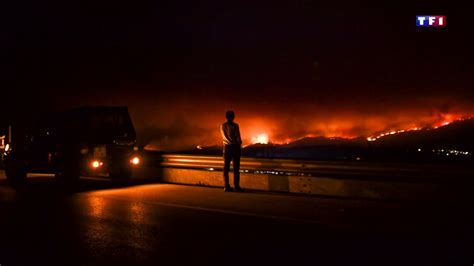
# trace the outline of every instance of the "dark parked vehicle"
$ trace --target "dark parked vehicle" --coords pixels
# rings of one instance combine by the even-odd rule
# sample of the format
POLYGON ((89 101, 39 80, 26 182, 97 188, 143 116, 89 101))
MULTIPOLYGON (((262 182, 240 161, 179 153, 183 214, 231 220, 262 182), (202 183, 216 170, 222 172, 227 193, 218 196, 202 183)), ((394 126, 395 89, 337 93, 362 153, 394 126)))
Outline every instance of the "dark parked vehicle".
POLYGON ((126 179, 131 176, 132 168, 140 164, 140 159, 135 151, 136 135, 134 127, 126 107, 84 107, 64 112, 52 114, 36 118, 34 122, 25 122, 12 126, 11 141, 6 148, 4 162, 6 175, 8 180, 15 183, 24 180, 28 172, 43 173, 54 173, 59 180, 70 181, 77 180, 80 175, 99 176, 108 176, 114 179, 126 179))

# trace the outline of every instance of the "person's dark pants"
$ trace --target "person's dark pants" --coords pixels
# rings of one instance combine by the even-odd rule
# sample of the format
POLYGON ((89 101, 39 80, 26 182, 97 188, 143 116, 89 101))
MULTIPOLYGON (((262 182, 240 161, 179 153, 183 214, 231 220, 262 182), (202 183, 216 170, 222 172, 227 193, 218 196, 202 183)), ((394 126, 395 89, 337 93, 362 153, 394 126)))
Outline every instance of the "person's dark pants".
POLYGON ((240 165, 241 149, 240 145, 225 145, 224 148, 224 177, 225 187, 230 186, 229 182, 229 178, 230 164, 232 160, 233 165, 234 181, 234 185, 236 188, 239 187, 240 177, 240 165))

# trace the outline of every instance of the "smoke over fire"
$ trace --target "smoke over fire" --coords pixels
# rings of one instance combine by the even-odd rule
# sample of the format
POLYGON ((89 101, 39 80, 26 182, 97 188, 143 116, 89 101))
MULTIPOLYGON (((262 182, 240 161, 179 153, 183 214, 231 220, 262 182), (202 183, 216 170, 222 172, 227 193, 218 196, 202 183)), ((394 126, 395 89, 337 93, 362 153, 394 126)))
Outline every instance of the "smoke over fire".
POLYGON ((196 102, 188 97, 178 99, 158 99, 153 103, 129 104, 130 112, 135 123, 139 138, 139 143, 150 149, 167 150, 176 150, 187 149, 199 146, 221 145, 221 138, 218 126, 225 121, 224 115, 227 108, 236 111, 236 121, 240 126, 244 145, 255 143, 288 143, 301 138, 321 136, 328 137, 355 138, 359 137, 372 138, 388 133, 425 128, 433 128, 474 115, 474 111, 469 103, 464 103, 460 101, 432 99, 417 100, 374 103, 359 101, 336 100, 332 103, 312 103, 305 101, 298 102, 266 101, 249 100, 245 101, 214 101, 204 99, 196 102))
POLYGON ((335 5, 297 1, 282 4, 273 1, 271 7, 264 3, 229 4, 225 1, 201 3, 197 13, 194 6, 175 1, 161 5, 135 5, 114 3, 114 9, 107 3, 98 7, 100 12, 88 7, 65 4, 64 8, 56 5, 39 5, 27 13, 19 0, 19 8, 4 9, 11 11, 2 39, 2 99, 0 120, 15 120, 15 116, 24 116, 44 110, 69 108, 87 105, 128 106, 137 131, 139 144, 153 149, 174 150, 221 144, 219 125, 224 122, 225 110, 235 110, 245 146, 252 143, 285 143, 308 136, 375 138, 383 134, 417 128, 434 127, 474 114, 473 52, 469 9, 447 1, 394 7, 390 0, 370 9, 349 1, 335 5), (435 14, 449 14, 451 26, 438 30, 416 28, 413 15, 431 11, 435 14))
POLYGON ((327 88, 321 90, 300 88, 265 89, 261 86, 255 89, 230 87, 226 89, 216 88, 176 87, 171 88, 162 86, 158 89, 146 87, 132 89, 128 88, 95 94, 94 97, 83 97, 79 100, 72 95, 68 98, 63 95, 57 100, 56 106, 70 107, 88 105, 112 105, 127 106, 137 131, 138 143, 146 148, 167 151, 175 151, 222 144, 219 127, 225 120, 225 111, 234 110, 236 114, 236 121, 240 126, 244 146, 254 143, 269 143, 284 144, 306 137, 374 138, 392 132, 425 128, 435 128, 456 120, 474 116, 474 94, 463 87, 448 90, 440 89, 430 91, 426 89, 401 90, 385 89, 384 90, 327 88))

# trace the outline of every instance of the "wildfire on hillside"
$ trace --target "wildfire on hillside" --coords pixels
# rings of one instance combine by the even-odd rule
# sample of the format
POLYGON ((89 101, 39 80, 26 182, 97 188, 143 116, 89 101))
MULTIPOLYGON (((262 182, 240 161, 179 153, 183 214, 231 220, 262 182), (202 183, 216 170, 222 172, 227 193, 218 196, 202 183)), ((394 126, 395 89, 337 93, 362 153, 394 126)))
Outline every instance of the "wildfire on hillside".
MULTIPOLYGON (((449 114, 445 115, 441 121, 437 121, 430 125, 423 125, 401 129, 392 129, 387 131, 379 132, 368 137, 366 137, 367 141, 375 141, 385 136, 398 134, 406 132, 424 130, 435 129, 444 126, 446 126, 454 122, 473 118, 471 117, 457 116, 455 115, 449 114)), ((251 138, 251 144, 266 144, 270 143, 279 144, 287 144, 300 139, 312 137, 319 137, 317 136, 326 137, 332 139, 353 139, 357 137, 363 137, 361 136, 349 136, 346 134, 334 134, 324 135, 308 134, 295 139, 288 138, 282 139, 270 139, 268 133, 261 133, 251 138)))
MULTIPOLYGON (((263 115, 259 116, 249 112, 240 114, 235 121, 240 125, 243 146, 258 144, 274 144, 278 145, 287 144, 306 138, 312 138, 321 137, 331 139, 354 139, 359 138, 370 142, 375 141, 385 136, 414 131, 434 129, 451 124, 456 121, 468 119, 473 117, 471 113, 449 113, 417 114, 402 114, 398 115, 394 113, 376 115, 365 115, 349 114, 343 115, 337 114, 325 116, 311 116, 304 114, 299 116, 275 117, 263 115)), ((146 148, 160 150, 188 149, 190 147, 202 147, 218 145, 223 145, 219 129, 222 117, 196 117, 194 121, 206 121, 198 124, 182 120, 168 124, 163 123, 163 129, 155 130, 159 137, 148 143, 146 148), (188 131, 183 131, 182 127, 196 129, 191 136, 188 131)))

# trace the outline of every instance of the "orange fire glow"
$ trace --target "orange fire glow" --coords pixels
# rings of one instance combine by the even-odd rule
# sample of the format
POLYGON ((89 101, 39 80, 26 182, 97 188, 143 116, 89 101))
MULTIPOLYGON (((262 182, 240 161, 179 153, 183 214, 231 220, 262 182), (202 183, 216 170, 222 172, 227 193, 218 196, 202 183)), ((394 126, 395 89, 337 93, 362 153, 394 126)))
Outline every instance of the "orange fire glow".
POLYGON ((251 139, 252 144, 268 144, 269 142, 269 136, 267 134, 263 133, 260 134, 256 136, 251 139))
MULTIPOLYGON (((260 114, 253 112, 240 112, 236 121, 239 125, 244 146, 255 144, 287 144, 305 138, 312 138, 319 137, 339 139, 349 139, 360 138, 369 141, 375 141, 385 136, 406 132, 438 128, 456 121, 472 118, 472 112, 447 113, 435 112, 415 113, 407 112, 402 114, 388 109, 386 113, 363 115, 354 112, 327 114, 315 113, 311 115, 305 114, 290 116, 275 116, 271 114, 260 114)), ((185 125, 189 128, 198 129, 197 133, 193 132, 193 135, 187 135, 185 131, 181 130, 183 122, 169 123, 162 123, 164 132, 170 128, 175 129, 168 134, 163 135, 161 139, 148 144, 145 148, 160 150, 186 149, 190 147, 200 149, 216 145, 222 145, 222 138, 218 128, 223 121, 219 114, 208 116, 204 114, 195 116, 192 121, 185 125), (193 121, 203 121, 201 124, 193 121)))
POLYGON ((435 129, 444 126, 446 126, 454 122, 473 118, 471 117, 461 117, 450 114, 444 116, 441 122, 437 122, 432 125, 423 127, 412 127, 414 128, 403 129, 393 130, 381 133, 367 138, 368 141, 375 141, 380 138, 389 135, 391 135, 405 132, 416 131, 424 129, 435 129))
POLYGON ((413 128, 397 130, 394 130, 378 134, 379 135, 372 136, 367 138, 368 141, 375 141, 380 138, 388 135, 392 135, 405 132, 414 131, 420 130, 424 128, 415 127, 413 128))
MULTIPOLYGON (((276 131, 269 130, 270 134, 264 133, 258 133, 249 139, 248 143, 255 144, 268 144, 270 140, 269 136, 273 136, 271 142, 275 144, 287 144, 300 139, 311 137, 324 137, 334 139, 342 138, 343 139, 352 139, 364 136, 351 133, 349 129, 352 125, 347 126, 343 121, 334 121, 328 124, 322 123, 308 123, 310 130, 321 133, 317 134, 311 133, 292 138, 288 137, 281 138, 277 137, 276 131)), ((430 120, 422 121, 405 122, 401 126, 405 125, 405 128, 395 128, 386 130, 382 129, 378 131, 375 126, 372 132, 377 132, 365 138, 369 141, 374 141, 385 136, 390 135, 413 131, 417 131, 427 129, 434 129, 451 124, 453 122, 460 121, 473 118, 470 116, 466 116, 450 114, 445 114, 441 116, 430 120)), ((366 126, 370 126, 371 122, 369 121, 366 126)), ((250 130, 251 132, 255 132, 258 130, 250 130)), ((261 123, 258 127, 262 127, 261 123)), ((375 122, 374 125, 379 124, 375 122)))

